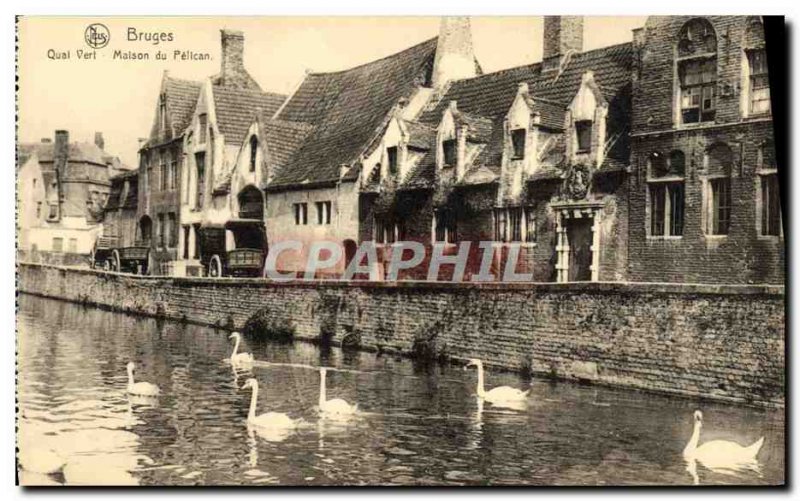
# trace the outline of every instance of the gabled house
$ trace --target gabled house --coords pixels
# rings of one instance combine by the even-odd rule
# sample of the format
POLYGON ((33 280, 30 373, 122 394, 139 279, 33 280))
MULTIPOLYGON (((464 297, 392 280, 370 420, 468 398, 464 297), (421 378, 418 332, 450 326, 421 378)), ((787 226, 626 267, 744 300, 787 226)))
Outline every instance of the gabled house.
POLYGON ((150 246, 155 265, 154 274, 182 274, 183 270, 178 262, 181 173, 181 167, 184 162, 184 133, 191 121, 202 86, 201 82, 174 78, 164 71, 150 134, 140 148, 139 154, 140 166, 138 175, 136 228, 133 238, 122 237, 130 241, 127 245, 142 244, 150 246))
POLYGON ((243 63, 244 35, 239 31, 222 30, 222 55, 221 72, 203 82, 182 138, 184 157, 180 186, 180 231, 177 240, 179 266, 182 274, 201 275, 208 273, 208 263, 203 251, 204 233, 221 234, 228 248, 234 247, 233 236, 223 227, 235 215, 237 193, 231 193, 231 185, 243 142, 249 133, 255 115, 272 116, 284 102, 285 95, 264 92, 246 70, 243 63))
MULTIPOLYGON (((432 99, 414 122, 437 132, 427 160, 418 164, 429 171, 415 173, 415 179, 428 179, 427 186, 399 184, 390 202, 376 197, 378 226, 394 220, 424 221, 402 231, 405 239, 421 241, 431 247, 443 247, 445 253, 455 252, 452 243, 472 242, 466 278, 479 270, 483 253, 477 242, 493 241, 495 259, 491 269, 495 276, 502 274, 509 259, 517 263, 516 272, 529 272, 536 281, 619 280, 625 276, 627 218, 625 192, 629 150, 630 81, 633 50, 629 43, 586 52, 582 51, 582 17, 545 18, 543 62, 450 82, 444 92, 432 99), (395 207, 383 212, 379 207, 395 207)), ((407 276, 425 279, 426 262, 407 276)), ((438 278, 449 279, 447 270, 438 278)))
MULTIPOLYGON (((303 271, 312 243, 322 240, 334 242, 344 249, 342 260, 323 273, 340 274, 353 255, 358 243, 376 231, 371 215, 366 209, 373 194, 362 192, 362 183, 399 162, 408 165, 410 178, 432 144, 429 137, 430 127, 416 125, 414 121, 433 97, 445 91, 453 80, 480 73, 480 67, 474 58, 468 18, 446 18, 442 23, 440 36, 381 59, 343 71, 327 73, 309 73, 273 118, 285 125, 274 127, 291 127, 302 131, 302 141, 294 141, 282 150, 285 160, 274 162, 266 188, 267 232, 270 245, 288 240, 301 242, 301 250, 281 253, 276 267, 282 271, 303 271), (415 138, 410 146, 387 151, 386 142, 381 140, 382 132, 390 123, 400 127, 399 133, 415 138)), ((269 157, 270 129, 266 130, 267 157, 269 157)))
POLYGON ((72 254, 74 260, 68 262, 73 265, 78 255, 88 255, 91 251, 96 235, 102 230, 103 208, 109 195, 112 177, 132 169, 104 150, 104 140, 101 133, 96 133, 94 143, 82 142, 69 143, 69 131, 57 130, 54 141, 45 138, 39 143, 20 143, 17 148, 18 176, 18 249, 25 252, 50 254, 56 260, 72 254))

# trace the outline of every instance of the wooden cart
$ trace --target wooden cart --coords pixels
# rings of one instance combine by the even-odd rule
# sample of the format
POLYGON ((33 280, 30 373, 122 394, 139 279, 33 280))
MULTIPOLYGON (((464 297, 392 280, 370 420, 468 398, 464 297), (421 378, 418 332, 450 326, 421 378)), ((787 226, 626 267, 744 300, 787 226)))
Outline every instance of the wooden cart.
POLYGON ((266 234, 263 221, 259 219, 237 219, 229 221, 223 225, 208 225, 201 228, 200 259, 207 276, 212 277, 232 276, 237 277, 258 277, 262 276, 267 249, 266 234), (228 250, 226 244, 226 230, 233 234, 234 248, 228 250))

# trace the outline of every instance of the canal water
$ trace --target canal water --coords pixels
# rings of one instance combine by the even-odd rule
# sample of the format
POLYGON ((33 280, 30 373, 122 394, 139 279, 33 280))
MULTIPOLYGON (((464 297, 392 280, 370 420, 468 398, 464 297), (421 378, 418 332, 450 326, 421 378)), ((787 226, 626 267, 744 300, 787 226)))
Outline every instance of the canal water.
MULTIPOLYGON (((109 312, 22 294, 18 303, 18 360, 19 446, 66 462, 58 472, 48 475, 20 471, 21 483, 172 485, 617 485, 690 484, 696 481, 680 455, 692 432, 692 411, 702 408, 705 424, 699 440, 724 439, 749 444, 763 435, 767 438, 759 457, 760 471, 722 472, 695 466, 699 484, 782 484, 784 477, 784 412, 536 379, 525 409, 505 409, 479 404, 475 396, 477 374, 459 366, 423 367, 393 356, 325 350, 302 342, 282 346, 245 338, 242 349, 254 353, 258 362, 251 370, 235 371, 225 360, 232 348, 225 331, 109 312), (260 381, 257 413, 276 411, 304 420, 302 426, 286 437, 262 436, 247 429, 246 420, 251 392, 240 388, 250 376, 260 381), (320 365, 343 370, 327 372, 327 396, 358 404, 360 415, 345 423, 320 420, 316 413, 320 365), (126 363, 135 361, 137 379, 159 385, 162 395, 156 400, 127 397, 126 363)), ((487 372, 487 387, 530 385, 516 374, 487 372)))

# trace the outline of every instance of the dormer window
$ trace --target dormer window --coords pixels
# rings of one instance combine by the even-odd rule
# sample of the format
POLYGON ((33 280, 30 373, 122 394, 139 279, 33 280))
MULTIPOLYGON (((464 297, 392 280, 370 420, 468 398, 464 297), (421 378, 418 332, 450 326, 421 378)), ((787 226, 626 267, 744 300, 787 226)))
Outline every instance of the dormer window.
POLYGON ((523 129, 516 129, 511 131, 511 136, 513 151, 513 159, 524 159, 525 155, 525 150, 527 130, 523 129))
POLYGON ((706 19, 698 18, 689 21, 682 29, 679 37, 678 48, 678 83, 680 114, 679 118, 682 124, 688 124, 714 121, 716 108, 717 60, 717 42, 714 29, 706 19))
POLYGON ((443 166, 455 166, 457 162, 457 157, 456 140, 454 139, 443 140, 442 145, 444 159, 443 166))
POLYGON ((577 142, 577 153, 586 153, 591 151, 592 121, 590 120, 581 120, 575 122, 575 130, 577 142))
POLYGON ((254 172, 256 168, 257 153, 258 145, 258 140, 255 136, 251 136, 250 143, 250 156, 249 171, 254 172))
POLYGON ((207 116, 204 112, 203 114, 198 115, 198 143, 203 144, 206 142, 207 116))
POLYGON ((398 149, 395 145, 386 149, 387 156, 388 172, 390 176, 395 176, 398 171, 398 149))

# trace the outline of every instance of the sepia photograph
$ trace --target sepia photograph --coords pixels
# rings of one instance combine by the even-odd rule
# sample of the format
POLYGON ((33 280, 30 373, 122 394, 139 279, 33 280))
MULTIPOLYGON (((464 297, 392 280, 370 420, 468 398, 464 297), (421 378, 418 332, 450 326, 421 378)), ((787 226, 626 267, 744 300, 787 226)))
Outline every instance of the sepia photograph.
POLYGON ((787 43, 782 15, 536 15, 516 16, 82 16, 20 15, 16 17, 15 267, 16 291, 15 473, 17 486, 482 487, 787 486, 787 217, 781 200, 788 196, 785 110, 787 43))

